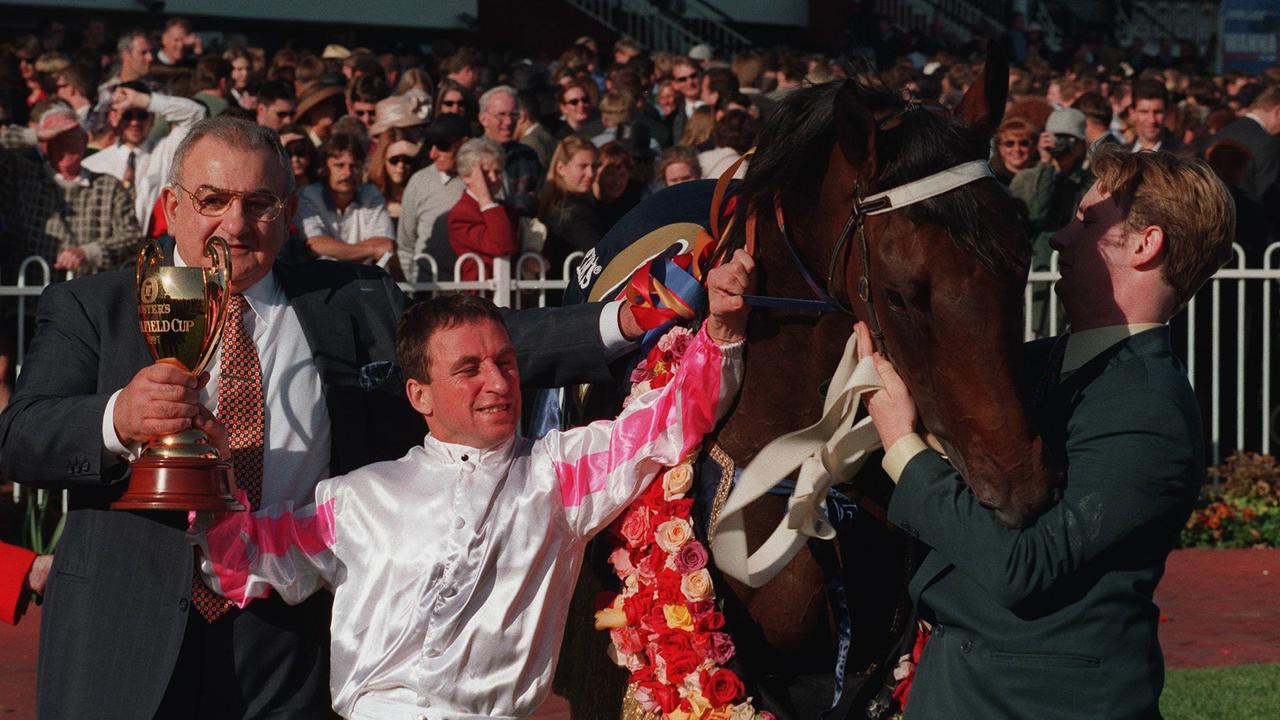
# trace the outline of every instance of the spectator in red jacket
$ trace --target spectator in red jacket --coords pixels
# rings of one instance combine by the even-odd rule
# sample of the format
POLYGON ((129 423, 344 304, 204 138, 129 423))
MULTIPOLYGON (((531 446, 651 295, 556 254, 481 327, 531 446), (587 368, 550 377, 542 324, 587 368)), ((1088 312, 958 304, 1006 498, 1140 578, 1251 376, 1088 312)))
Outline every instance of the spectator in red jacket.
MULTIPOLYGON (((464 143, 456 154, 457 172, 467 186, 461 197, 448 214, 449 241, 456 255, 460 257, 466 253, 474 253, 483 258, 485 277, 493 277, 493 258, 514 255, 518 249, 514 214, 509 207, 498 199, 502 187, 505 154, 500 144, 485 138, 475 138, 464 143)), ((478 268, 475 262, 463 262, 458 278, 463 281, 478 280, 478 268)))
POLYGON ((23 548, 0 542, 0 621, 15 625, 23 614, 32 593, 38 596, 42 594, 48 577, 52 561, 52 555, 39 555, 23 548))

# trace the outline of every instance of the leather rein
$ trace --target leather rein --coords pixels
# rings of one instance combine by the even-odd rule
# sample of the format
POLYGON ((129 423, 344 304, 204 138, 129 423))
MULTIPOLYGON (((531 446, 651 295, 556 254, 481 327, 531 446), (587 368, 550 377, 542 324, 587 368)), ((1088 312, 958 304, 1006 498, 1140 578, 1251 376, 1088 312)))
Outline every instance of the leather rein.
MULTIPOLYGON (((747 305, 763 309, 781 309, 820 313, 839 312, 855 316, 851 306, 839 300, 834 291, 835 271, 854 232, 858 233, 861 258, 861 275, 858 280, 858 294, 866 309, 869 328, 878 350, 888 355, 871 290, 871 274, 868 239, 865 227, 867 217, 892 212, 951 191, 978 180, 994 177, 986 160, 975 160, 962 163, 925 177, 864 198, 858 183, 854 186, 855 202, 838 236, 829 261, 825 285, 820 285, 803 261, 787 225, 780 194, 773 197, 774 218, 795 267, 814 295, 814 299, 753 295, 743 295, 747 305)), ((721 232, 719 225, 719 210, 730 181, 742 162, 755 152, 754 147, 731 165, 719 178, 712 200, 711 230, 723 246, 731 223, 721 232)), ((753 208, 745 220, 745 250, 754 257, 755 253, 757 217, 753 208)), ((914 102, 909 104, 879 123, 879 128, 922 106, 914 102)))

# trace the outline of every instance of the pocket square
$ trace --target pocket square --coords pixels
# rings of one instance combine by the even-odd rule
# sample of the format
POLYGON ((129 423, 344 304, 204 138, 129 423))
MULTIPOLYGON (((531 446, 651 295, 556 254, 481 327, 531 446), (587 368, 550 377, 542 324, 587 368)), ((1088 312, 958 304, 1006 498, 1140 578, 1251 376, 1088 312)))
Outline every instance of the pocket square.
POLYGON ((399 368, 393 363, 389 361, 375 361, 362 366, 359 371, 359 383, 361 388, 367 391, 376 389, 393 380, 397 380, 400 376, 399 368))

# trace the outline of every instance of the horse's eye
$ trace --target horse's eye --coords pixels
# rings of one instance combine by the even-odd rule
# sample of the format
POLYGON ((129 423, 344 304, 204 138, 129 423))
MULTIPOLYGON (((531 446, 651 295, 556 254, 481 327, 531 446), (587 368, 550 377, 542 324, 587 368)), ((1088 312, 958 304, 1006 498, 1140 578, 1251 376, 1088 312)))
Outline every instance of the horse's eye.
POLYGON ((906 305, 905 300, 901 293, 891 290, 885 291, 887 300, 890 307, 895 310, 902 310, 906 309, 906 305))

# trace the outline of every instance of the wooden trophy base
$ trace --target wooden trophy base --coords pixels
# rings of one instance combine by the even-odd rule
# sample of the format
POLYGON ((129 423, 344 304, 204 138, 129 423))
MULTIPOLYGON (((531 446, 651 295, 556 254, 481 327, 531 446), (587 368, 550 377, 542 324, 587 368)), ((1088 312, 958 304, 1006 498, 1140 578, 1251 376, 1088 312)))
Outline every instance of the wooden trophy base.
POLYGON ((144 456, 132 462, 128 488, 124 495, 111 505, 112 509, 141 510, 202 510, 233 512, 244 511, 244 507, 232 494, 229 463, 223 460, 195 457, 189 458, 144 456))

